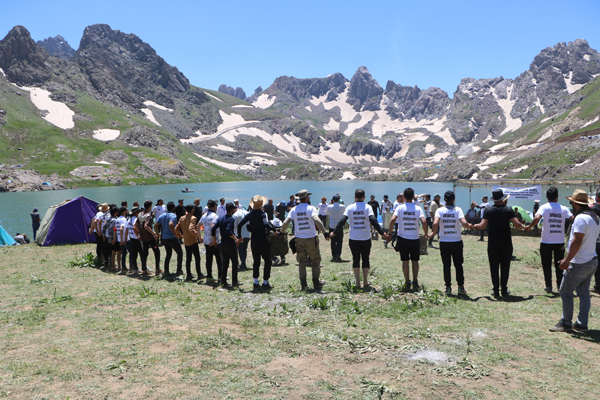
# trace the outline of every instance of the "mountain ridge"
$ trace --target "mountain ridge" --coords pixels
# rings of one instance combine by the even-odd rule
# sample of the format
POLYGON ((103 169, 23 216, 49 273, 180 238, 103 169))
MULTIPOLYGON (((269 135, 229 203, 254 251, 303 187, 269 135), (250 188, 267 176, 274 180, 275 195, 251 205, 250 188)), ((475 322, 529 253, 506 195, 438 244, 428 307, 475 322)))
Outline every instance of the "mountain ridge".
MULTIPOLYGON (((76 128, 61 131, 72 138, 73 151, 88 151, 92 159, 102 152, 86 143, 99 137, 108 138, 104 143, 126 153, 128 161, 114 161, 121 164, 120 179, 130 183, 142 182, 148 167, 158 169, 148 158, 158 157, 178 168, 152 176, 184 181, 199 178, 197 166, 206 166, 226 175, 256 179, 300 178, 337 179, 344 176, 368 179, 446 179, 450 176, 473 177, 524 175, 540 168, 524 164, 503 174, 500 167, 509 151, 527 143, 540 153, 544 148, 531 143, 544 143, 581 129, 598 127, 598 76, 600 72, 600 54, 581 39, 548 47, 535 56, 528 69, 515 78, 462 79, 452 97, 439 88, 407 87, 389 80, 383 88, 362 65, 349 80, 339 72, 323 78, 301 79, 281 75, 265 90, 259 87, 249 98, 242 89, 223 85, 216 91, 195 87, 176 67, 169 64, 148 44, 135 35, 113 30, 107 25, 99 24, 86 27, 78 48, 70 60, 60 56, 61 49, 49 46, 50 52, 34 42, 25 27, 16 26, 0 43, 0 66, 11 91, 26 85, 39 88, 49 99, 74 111, 73 122, 76 128), (98 113, 85 104, 93 104, 106 110, 114 119, 98 113), (139 146, 146 154, 134 156, 132 146, 139 146)), ((16 114, 3 105, 12 103, 0 96, 0 130, 15 137, 16 114)), ((44 110, 29 106, 28 112, 43 120, 47 117, 44 110)), ((517 162, 525 150, 512 154, 517 162)), ((17 142, 11 139, 4 143, 13 148, 17 142)))

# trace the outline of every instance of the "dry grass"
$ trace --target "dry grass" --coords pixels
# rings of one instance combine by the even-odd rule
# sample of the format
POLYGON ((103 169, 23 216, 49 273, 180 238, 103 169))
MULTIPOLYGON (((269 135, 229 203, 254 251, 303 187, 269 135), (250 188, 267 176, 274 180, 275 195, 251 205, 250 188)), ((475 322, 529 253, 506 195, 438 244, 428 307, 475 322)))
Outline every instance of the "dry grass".
MULTIPOLYGON (((251 271, 241 273, 242 290, 221 290, 202 284, 110 274, 95 268, 69 267, 69 263, 94 249, 91 245, 44 248, 25 246, 0 250, 0 398, 44 398, 127 399, 148 398, 215 399, 262 398, 308 399, 495 398, 599 398, 597 351, 600 334, 597 317, 598 295, 592 298, 591 330, 586 336, 551 333, 547 329, 561 318, 561 298, 545 294, 537 255, 538 239, 522 237, 514 240, 518 260, 513 263, 509 285, 514 295, 506 301, 489 297, 490 282, 485 245, 465 236, 466 259, 465 270, 468 297, 446 297, 435 289, 444 290, 440 258, 436 249, 422 259, 420 281, 427 290, 420 294, 397 292, 402 280, 397 253, 374 241, 372 282, 379 291, 355 293, 344 284, 351 277, 351 263, 329 263, 329 246, 322 240, 323 276, 327 281, 325 293, 300 292, 295 263, 273 269, 271 293, 252 293, 251 271)), ((345 243, 343 259, 351 258, 345 243)))

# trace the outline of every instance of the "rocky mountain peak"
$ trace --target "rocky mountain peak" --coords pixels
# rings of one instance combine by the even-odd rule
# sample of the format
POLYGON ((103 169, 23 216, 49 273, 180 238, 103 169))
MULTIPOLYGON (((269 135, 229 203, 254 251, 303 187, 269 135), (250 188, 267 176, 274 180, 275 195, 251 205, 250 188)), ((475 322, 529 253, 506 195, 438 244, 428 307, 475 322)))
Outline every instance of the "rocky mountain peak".
MULTIPOLYGON (((103 99, 116 104, 125 104, 137 108, 141 108, 141 98, 148 99, 167 106, 173 106, 172 93, 184 93, 190 89, 189 81, 177 68, 170 65, 161 57, 157 55, 154 49, 134 34, 126 34, 117 30, 112 30, 107 24, 99 24, 86 27, 78 49, 73 57, 72 61, 79 65, 89 76, 91 83, 103 99)), ((197 92, 196 101, 207 101, 206 95, 201 92, 197 92)))
POLYGON ((383 93, 383 89, 373 77, 365 66, 360 66, 350 81, 349 92, 347 102, 357 111, 375 111, 380 109, 381 96, 383 93))
POLYGON ((15 26, 5 37, 0 43, 0 66, 10 81, 14 82, 20 85, 26 85, 41 84, 47 81, 51 78, 52 74, 51 68, 47 65, 49 54, 40 46, 35 43, 31 37, 29 32, 24 26, 15 26))
POLYGON ((238 87, 234 89, 233 87, 223 84, 219 86, 218 91, 222 93, 224 93, 242 100, 246 99, 246 94, 244 90, 240 87, 238 87))
POLYGON ((450 101, 448 94, 439 88, 431 87, 423 91, 416 86, 412 87, 404 86, 396 84, 391 80, 387 82, 386 89, 384 93, 387 99, 387 105, 385 109, 392 118, 401 120, 415 118, 417 121, 424 118, 431 119, 438 118, 444 115, 446 109, 450 101))
POLYGON ((51 55, 69 61, 74 55, 75 51, 63 37, 58 35, 54 37, 48 37, 42 41, 38 41, 37 44, 44 48, 51 55))

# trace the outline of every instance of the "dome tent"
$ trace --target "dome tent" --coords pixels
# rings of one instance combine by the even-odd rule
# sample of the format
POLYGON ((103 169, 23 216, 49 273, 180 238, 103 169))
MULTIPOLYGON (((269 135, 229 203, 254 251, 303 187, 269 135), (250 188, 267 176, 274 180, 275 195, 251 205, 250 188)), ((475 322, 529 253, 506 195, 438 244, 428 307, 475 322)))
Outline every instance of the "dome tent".
POLYGON ((97 202, 86 198, 82 196, 76 198, 51 207, 47 211, 42 221, 35 241, 38 245, 45 246, 72 243, 88 243, 95 242, 95 235, 89 233, 89 226, 97 211, 97 202))
POLYGON ((0 225, 0 246, 6 246, 15 245, 17 244, 15 240, 8 234, 4 228, 0 225))

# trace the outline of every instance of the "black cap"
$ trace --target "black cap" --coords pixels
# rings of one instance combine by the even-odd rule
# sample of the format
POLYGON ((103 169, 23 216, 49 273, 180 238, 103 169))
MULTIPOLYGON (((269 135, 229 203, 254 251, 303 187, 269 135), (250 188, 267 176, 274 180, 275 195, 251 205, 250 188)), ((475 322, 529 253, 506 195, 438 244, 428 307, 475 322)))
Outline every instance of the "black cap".
POLYGON ((135 207, 131 209, 130 212, 132 214, 138 213, 140 212, 140 208, 139 207, 135 207))
POLYGON ((207 206, 210 208, 212 208, 217 205, 216 201, 211 199, 210 198, 207 202, 207 206))
POLYGON ((549 199, 556 199, 559 195, 558 190, 556 187, 552 186, 548 188, 546 192, 546 197, 549 199))
POLYGON ((452 191, 449 190, 444 193, 444 200, 454 200, 455 198, 455 193, 452 191))
POLYGON ((387 198, 389 197, 389 196, 387 194, 382 197, 387 198))

